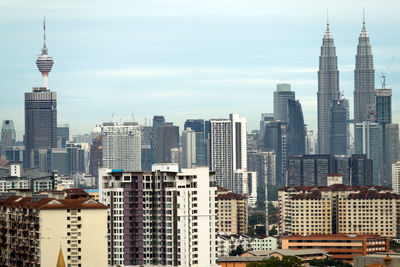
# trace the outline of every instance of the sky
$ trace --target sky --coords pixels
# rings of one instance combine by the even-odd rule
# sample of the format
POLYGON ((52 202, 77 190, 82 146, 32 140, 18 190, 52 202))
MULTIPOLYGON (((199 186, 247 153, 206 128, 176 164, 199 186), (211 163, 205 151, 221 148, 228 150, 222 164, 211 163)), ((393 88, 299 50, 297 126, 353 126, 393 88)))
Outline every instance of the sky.
POLYGON ((386 73, 387 88, 393 88, 393 121, 400 124, 400 0, 363 0, 309 1, 213 0, 192 1, 186 0, 124 0, 108 1, 0 0, 0 91, 0 120, 13 119, 17 132, 17 136, 20 140, 24 132, 24 93, 41 84, 41 75, 34 63, 43 45, 42 19, 46 15, 47 47, 55 62, 49 77, 49 89, 57 92, 58 124, 69 124, 71 134, 89 133, 95 125, 107 121, 136 121, 149 124, 154 115, 164 115, 167 120, 182 127, 185 120, 191 118, 228 118, 230 112, 248 118, 248 131, 259 128, 260 113, 273 112, 273 93, 278 83, 290 83, 303 108, 305 122, 312 131, 317 129, 317 71, 322 39, 326 26, 328 8, 330 28, 334 38, 340 75, 340 89, 350 102, 351 118, 353 111, 354 72, 356 48, 362 25, 363 7, 365 8, 366 25, 370 38, 375 67, 376 87, 381 87, 381 72, 386 73))

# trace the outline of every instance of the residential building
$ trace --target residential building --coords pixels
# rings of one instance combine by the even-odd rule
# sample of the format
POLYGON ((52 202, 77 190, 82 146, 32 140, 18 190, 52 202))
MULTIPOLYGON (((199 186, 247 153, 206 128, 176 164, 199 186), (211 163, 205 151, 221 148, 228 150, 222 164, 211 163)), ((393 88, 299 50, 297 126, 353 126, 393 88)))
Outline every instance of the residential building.
POLYGON ((280 261, 286 256, 290 256, 299 258, 303 262, 303 266, 308 266, 310 261, 314 259, 318 259, 322 260, 328 258, 330 255, 325 252, 324 250, 320 249, 275 249, 273 250, 251 251, 246 252, 240 256, 251 258, 255 258, 255 259, 264 257, 268 256, 269 257, 277 257, 280 261))
POLYGON ((371 254, 364 256, 358 256, 354 257, 353 262, 353 266, 356 267, 379 267, 396 266, 400 266, 400 256, 398 253, 392 252, 384 253, 380 252, 378 253, 379 252, 371 254))
POLYGON ((320 234, 318 235, 296 236, 281 237, 282 249, 292 249, 296 250, 307 249, 321 249, 325 251, 333 258, 342 260, 346 262, 353 262, 353 259, 358 256, 363 256, 372 254, 376 252, 389 252, 389 240, 387 237, 383 237, 379 235, 343 234, 320 234))
POLYGON ((108 254, 108 266, 125 265, 197 266, 216 266, 217 252, 216 227, 217 221, 216 200, 217 196, 214 175, 207 167, 198 167, 194 169, 182 169, 182 172, 178 172, 178 166, 169 164, 155 164, 151 172, 127 172, 102 168, 99 172, 99 189, 100 201, 104 204, 109 206, 108 237, 109 247, 108 254))
POLYGON ((330 124, 329 111, 332 101, 339 98, 339 73, 337 63, 337 58, 333 38, 329 27, 329 23, 327 23, 327 27, 323 39, 321 50, 321 54, 319 58, 318 85, 318 154, 329 154, 330 143, 330 134, 329 136, 330 124))
POLYGON ((400 161, 396 162, 397 163, 392 164, 392 186, 394 193, 399 194, 400 194, 400 161))
POLYGON ((349 103, 347 99, 339 99, 331 101, 330 114, 330 139, 329 143, 330 145, 329 153, 332 155, 347 155, 349 151, 349 143, 350 135, 348 122, 349 120, 349 103))
POLYGON ((107 266, 107 207, 91 199, 86 198, 74 199, 57 199, 42 195, 31 195, 26 197, 8 194, 0 198, 0 230, 1 234, 0 251, 0 266, 54 266, 57 262, 60 250, 65 257, 63 259, 68 266, 107 266))
POLYGON ((289 84, 277 84, 277 89, 274 93, 274 108, 273 119, 276 121, 280 121, 287 124, 289 116, 288 111, 288 100, 290 100, 294 101, 295 99, 295 92, 291 90, 291 85, 289 84))
POLYGON ((236 178, 240 178, 242 173, 244 176, 241 181, 247 181, 246 173, 247 169, 247 144, 246 140, 247 130, 246 118, 241 118, 236 114, 230 114, 230 119, 210 119, 210 153, 211 163, 210 167, 215 173, 216 181, 218 185, 233 191, 233 192, 242 194, 248 192, 239 192, 235 191, 235 182, 234 184, 235 173, 237 173, 236 178))
POLYGON ((251 243, 251 247, 253 251, 259 251, 272 250, 276 250, 278 247, 278 238, 270 236, 268 236, 264 238, 256 238, 252 239, 251 243))
POLYGON ((253 238, 250 237, 244 234, 223 234, 219 233, 218 235, 217 233, 218 251, 218 255, 219 257, 224 256, 229 256, 230 252, 237 249, 240 245, 241 247, 242 245, 243 251, 247 251, 252 250, 252 246, 251 245, 253 238))
POLYGON ((365 21, 363 21, 363 26, 359 38, 356 57, 354 75, 354 83, 355 87, 354 94, 354 123, 360 123, 367 121, 368 105, 375 104, 375 97, 374 93, 375 85, 375 74, 373 62, 373 56, 371 51, 371 47, 369 37, 365 27, 365 21))
POLYGON ((217 195, 218 213, 218 233, 241 234, 246 234, 247 232, 248 213, 247 210, 247 200, 245 196, 237 194, 227 191, 223 191, 219 190, 217 195))
POLYGON ((278 195, 280 206, 280 233, 285 234, 299 235, 322 234, 373 234, 388 237, 397 237, 399 225, 397 221, 399 214, 397 207, 400 203, 400 195, 392 193, 390 188, 382 186, 350 186, 335 184, 330 186, 311 186, 289 187, 283 188, 278 191, 278 195))
POLYGON ((141 132, 140 128, 136 123, 130 122, 125 122, 121 125, 114 123, 103 123, 102 130, 102 146, 103 166, 107 168, 118 169, 122 169, 132 171, 141 171, 141 132))
POLYGON ((3 120, 1 132, 0 149, 0 156, 3 156, 7 153, 5 152, 15 146, 16 139, 16 135, 13 120, 3 120))

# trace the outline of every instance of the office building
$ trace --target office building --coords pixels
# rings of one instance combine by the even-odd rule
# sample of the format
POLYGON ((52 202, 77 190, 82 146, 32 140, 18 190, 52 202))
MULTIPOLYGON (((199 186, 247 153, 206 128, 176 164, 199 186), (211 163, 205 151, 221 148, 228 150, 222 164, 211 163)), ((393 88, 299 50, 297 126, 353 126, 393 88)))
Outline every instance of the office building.
MULTIPOLYGON (((48 88, 48 75, 54 63, 53 59, 48 55, 48 51, 44 33, 44 44, 41 55, 38 56, 36 63, 39 70, 42 74, 42 87, 34 87, 32 91, 25 93, 25 134, 24 139, 25 149, 24 164, 25 168, 38 166, 39 162, 37 157, 33 154, 38 154, 38 149, 48 149, 55 148, 57 144, 57 107, 56 92, 51 92, 48 88)), ((45 168, 42 164, 41 168, 45 168)))
POLYGON ((14 146, 15 146, 16 139, 16 135, 13 120, 3 120, 1 132, 0 149, 0 156, 5 156, 5 152, 10 149, 14 146))
POLYGON ((95 139, 93 139, 92 144, 90 148, 90 155, 89 172, 92 176, 93 177, 98 178, 98 169, 103 166, 103 157, 102 152, 103 148, 102 141, 102 135, 95 137, 95 139))
POLYGON ((313 249, 321 249, 325 251, 329 254, 331 258, 348 262, 353 262, 354 258, 360 256, 371 255, 378 252, 385 253, 385 254, 390 251, 388 238, 377 235, 365 235, 355 234, 351 235, 343 234, 317 234, 315 235, 281 237, 282 249, 292 249, 296 250, 313 249))
POLYGON ((391 168, 393 164, 400 160, 400 149, 399 128, 399 124, 385 124, 384 137, 383 143, 384 149, 383 153, 384 163, 384 176, 383 185, 391 186, 392 177, 391 176, 392 172, 391 168))
POLYGON ((318 154, 329 154, 330 144, 329 146, 330 137, 329 133, 330 127, 329 109, 332 101, 339 98, 339 73, 337 65, 337 58, 333 38, 329 28, 329 22, 328 24, 323 39, 323 43, 321 49, 321 54, 319 58, 318 85, 318 154))
POLYGON ((215 185, 214 174, 209 172, 208 167, 200 167, 193 169, 183 169, 179 173, 177 165, 165 164, 153 165, 153 172, 121 172, 120 170, 100 169, 99 193, 101 202, 109 206, 108 237, 109 246, 108 257, 110 266, 121 265, 128 266, 132 265, 187 266, 217 266, 216 218, 217 214, 216 205, 217 189, 215 185))
POLYGON ((257 176, 257 172, 253 171, 249 171, 247 172, 248 184, 248 202, 250 207, 255 208, 257 205, 257 195, 258 191, 257 176))
POLYGON ((260 128, 260 132, 259 139, 260 145, 263 145, 264 141, 265 130, 265 126, 266 122, 273 121, 274 119, 274 114, 272 113, 261 113, 260 128))
MULTIPOLYGON (((236 170, 236 177, 240 178, 241 174, 246 175, 247 165, 247 142, 246 138, 247 134, 247 124, 245 118, 241 118, 236 114, 230 114, 230 119, 210 119, 210 146, 211 170, 215 171, 215 175, 217 184, 234 192, 235 193, 248 193, 246 192, 235 192, 234 173, 236 170)), ((243 177, 243 181, 247 181, 247 177, 243 177)))
POLYGON ((248 171, 257 173, 257 206, 261 208, 265 205, 266 197, 267 197, 266 193, 266 189, 269 185, 276 186, 276 156, 274 152, 268 152, 248 151, 248 171))
POLYGON ((327 184, 327 179, 326 179, 329 174, 334 173, 335 167, 335 163, 333 155, 295 155, 288 158, 288 169, 287 186, 323 186, 327 184))
POLYGON ((128 170, 131 171, 141 171, 141 131, 139 126, 133 122, 125 122, 121 125, 114 123, 103 123, 102 130, 102 144, 103 166, 107 168, 128 170))
POLYGON ((69 125, 67 124, 63 125, 58 125, 56 130, 57 136, 57 148, 65 148, 66 144, 69 140, 69 125))
POLYGON ((392 122, 392 108, 391 103, 392 93, 392 89, 377 89, 375 92, 376 97, 376 101, 374 102, 376 111, 376 121, 382 124, 391 124, 392 122))
POLYGON ((305 139, 305 127, 303 114, 301 105, 299 101, 291 100, 293 99, 288 99, 287 104, 288 113, 287 140, 287 156, 296 155, 300 155, 305 154, 305 146, 306 148, 305 139))
POLYGON ((107 266, 107 207, 91 199, 86 198, 74 199, 52 198, 45 195, 36 195, 20 196, 7 194, 4 198, 0 196, 0 230, 1 234, 0 253, 0 266, 55 266, 60 255, 67 266, 107 266))
POLYGON ((313 130, 308 130, 306 134, 306 149, 305 154, 309 155, 313 154, 317 154, 317 142, 316 137, 313 130))
POLYGON ((359 38, 359 42, 357 48, 356 60, 355 64, 354 79, 355 88, 354 93, 354 123, 361 123, 367 120, 368 106, 375 103, 375 74, 373 62, 373 55, 372 55, 369 37, 365 27, 365 21, 363 21, 363 26, 359 38))
POLYGON ((276 177, 275 180, 275 184, 282 187, 285 183, 284 174, 286 170, 286 150, 287 124, 279 121, 270 121, 265 124, 264 145, 263 151, 271 152, 275 152, 275 173, 276 177))
POLYGON ((206 161, 207 157, 206 154, 207 150, 206 143, 204 137, 204 132, 198 132, 193 130, 188 126, 182 133, 182 158, 183 168, 191 168, 197 166, 206 166, 208 165, 206 161))
POLYGON ((397 208, 400 202, 400 195, 391 193, 392 188, 381 186, 349 186, 341 184, 335 184, 330 186, 320 186, 316 187, 308 186, 288 187, 279 189, 278 194, 280 214, 280 233, 284 235, 337 234, 374 234, 389 237, 397 237, 399 225, 397 219, 400 214, 397 208))
POLYGON ((175 126, 171 123, 165 123, 155 128, 156 134, 156 146, 155 153, 156 151, 155 158, 155 162, 162 163, 171 163, 171 148, 179 148, 179 127, 175 126))
POLYGON ((277 89, 274 93, 274 111, 273 116, 274 120, 278 120, 284 123, 288 123, 288 100, 295 100, 295 92, 291 91, 291 87, 290 84, 277 84, 277 89))
POLYGON ((88 158, 89 153, 84 150, 83 144, 67 143, 66 146, 66 150, 68 154, 68 164, 69 170, 68 174, 71 175, 79 173, 87 173, 86 162, 88 158))
POLYGON ((247 223, 248 219, 247 208, 247 200, 245 196, 233 193, 228 191, 222 190, 218 190, 217 198, 218 206, 218 233, 239 234, 247 234, 247 223))
POLYGON ((330 143, 329 141, 330 147, 329 151, 331 155, 347 155, 349 150, 349 141, 350 137, 348 121, 349 119, 349 105, 348 100, 344 99, 340 99, 338 100, 333 100, 331 104, 330 111, 330 143))
POLYGON ((355 154, 366 154, 368 159, 371 159, 373 162, 373 185, 383 185, 384 170, 383 157, 382 130, 382 126, 381 124, 365 121, 364 123, 355 123, 355 154))

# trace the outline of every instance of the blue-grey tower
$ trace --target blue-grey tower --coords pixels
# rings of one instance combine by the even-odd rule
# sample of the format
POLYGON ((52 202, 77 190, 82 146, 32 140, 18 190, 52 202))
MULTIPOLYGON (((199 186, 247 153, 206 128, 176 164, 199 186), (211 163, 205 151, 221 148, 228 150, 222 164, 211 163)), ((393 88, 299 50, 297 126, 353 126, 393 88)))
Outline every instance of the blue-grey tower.
POLYGON ((354 77, 355 81, 354 100, 354 123, 360 123, 367 120, 368 106, 375 104, 375 80, 374 82, 375 74, 373 62, 373 56, 371 51, 371 47, 369 37, 365 27, 365 17, 363 20, 363 26, 359 38, 359 42, 357 48, 356 60, 355 64, 354 77))
POLYGON ((332 101, 339 98, 339 73, 337 65, 337 58, 333 38, 329 26, 329 21, 323 38, 323 43, 321 49, 321 54, 319 58, 318 85, 318 150, 319 154, 330 154, 329 148, 330 148, 329 142, 330 140, 329 134, 330 120, 329 112, 332 101))

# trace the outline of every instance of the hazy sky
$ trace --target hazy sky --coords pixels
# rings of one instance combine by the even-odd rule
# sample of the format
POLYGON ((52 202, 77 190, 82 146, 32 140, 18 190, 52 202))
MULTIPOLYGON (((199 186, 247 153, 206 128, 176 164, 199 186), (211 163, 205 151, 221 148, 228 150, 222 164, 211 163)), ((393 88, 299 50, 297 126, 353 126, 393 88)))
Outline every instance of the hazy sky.
POLYGON ((0 55, 0 120, 13 118, 20 139, 24 130, 24 93, 41 84, 41 75, 34 62, 42 47, 42 17, 46 15, 47 27, 47 45, 55 63, 49 78, 49 88, 57 92, 58 102, 58 124, 70 124, 71 133, 86 133, 96 124, 110 120, 113 113, 116 121, 132 120, 132 113, 139 124, 157 114, 163 114, 167 120, 182 126, 185 118, 227 118, 229 113, 236 113, 247 118, 249 130, 259 127, 260 113, 273 111, 273 93, 277 83, 290 83, 302 105, 306 123, 314 130, 317 125, 317 79, 318 59, 323 36, 326 26, 326 9, 329 8, 329 19, 337 51, 340 76, 340 89, 351 103, 351 118, 353 113, 354 67, 356 48, 362 24, 362 7, 366 9, 366 26, 370 37, 376 72, 376 87, 381 87, 380 72, 387 72, 387 87, 393 87, 393 105, 394 121, 400 123, 400 0, 375 1, 342 0, 328 1, 313 0, 307 1, 204 0, 200 1, 167 0, 87 1, 34 1, 0 0, 0 55), (393 56, 392 65, 387 68, 393 56))

